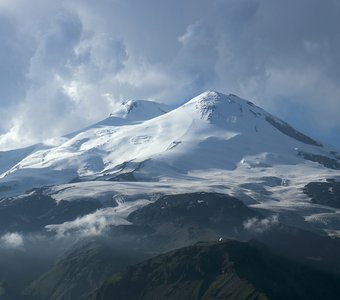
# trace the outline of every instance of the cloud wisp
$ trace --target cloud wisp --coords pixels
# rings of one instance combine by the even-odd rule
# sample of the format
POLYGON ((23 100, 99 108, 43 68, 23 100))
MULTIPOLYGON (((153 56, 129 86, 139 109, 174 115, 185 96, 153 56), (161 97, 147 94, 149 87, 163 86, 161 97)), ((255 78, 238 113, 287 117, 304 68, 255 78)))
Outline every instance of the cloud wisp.
POLYGON ((126 225, 130 225, 131 223, 120 217, 116 215, 116 208, 104 208, 106 209, 101 209, 95 212, 65 223, 45 226, 48 231, 56 233, 57 237, 61 238, 66 237, 72 235, 79 237, 83 237, 100 235, 104 233, 106 229, 110 226, 126 225))
POLYGON ((262 219, 256 218, 258 217, 251 218, 245 221, 243 224, 244 229, 254 233, 262 233, 278 225, 279 224, 279 220, 277 215, 275 215, 262 219))
POLYGON ((0 237, 0 248, 11 249, 24 249, 24 239, 21 234, 17 233, 13 232, 15 233, 7 233, 0 237))

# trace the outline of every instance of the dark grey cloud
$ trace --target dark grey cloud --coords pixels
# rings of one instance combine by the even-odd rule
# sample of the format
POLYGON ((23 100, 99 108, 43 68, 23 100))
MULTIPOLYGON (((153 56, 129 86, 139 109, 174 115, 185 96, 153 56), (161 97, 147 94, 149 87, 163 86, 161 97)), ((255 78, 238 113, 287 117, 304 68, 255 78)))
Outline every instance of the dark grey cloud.
POLYGON ((340 141, 337 135, 340 129, 340 86, 340 28, 339 24, 340 2, 331 0, 217 0, 159 1, 105 0, 98 2, 77 0, 50 2, 39 0, 1 0, 0 5, 0 33, 2 42, 0 46, 0 132, 5 132, 0 137, 0 148, 3 149, 37 141, 51 136, 63 134, 107 116, 119 101, 129 98, 144 98, 177 104, 206 89, 215 89, 227 93, 235 93, 252 100, 317 138, 340 146, 340 141))
POLYGON ((1 38, 0 49, 0 108, 1 106, 0 115, 1 120, 8 122, 10 121, 10 109, 14 107, 24 97, 26 87, 27 89, 28 83, 25 74, 29 67, 28 59, 33 54, 32 50, 28 46, 28 41, 19 32, 16 24, 9 17, 4 14, 0 13, 0 34, 1 38))
POLYGON ((80 40, 82 32, 82 25, 77 16, 61 11, 47 24, 48 29, 41 33, 41 39, 38 43, 34 54, 30 60, 31 66, 30 72, 28 75, 32 80, 47 79, 46 76, 50 77, 57 73, 64 74, 67 70, 68 64, 74 53, 74 49, 80 40))

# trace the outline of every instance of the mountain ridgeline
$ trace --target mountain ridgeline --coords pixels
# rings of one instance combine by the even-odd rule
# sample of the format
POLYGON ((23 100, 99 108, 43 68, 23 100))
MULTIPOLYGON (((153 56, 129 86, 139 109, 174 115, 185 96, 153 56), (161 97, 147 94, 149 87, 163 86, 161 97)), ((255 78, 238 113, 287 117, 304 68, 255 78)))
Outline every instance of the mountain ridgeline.
POLYGON ((318 163, 327 168, 339 169, 339 156, 333 148, 326 147, 250 102, 233 95, 226 95, 209 91, 194 98, 178 108, 171 110, 167 107, 155 102, 138 100, 125 102, 106 119, 84 129, 57 139, 53 146, 44 143, 25 149, 0 153, 0 161, 6 161, 6 169, 2 169, 0 180, 0 189, 3 195, 12 196, 30 189, 47 185, 67 183, 73 180, 104 180, 116 178, 158 181, 165 177, 176 179, 187 173, 213 169, 236 170, 243 164, 250 167, 283 165, 290 166, 311 161, 318 163))

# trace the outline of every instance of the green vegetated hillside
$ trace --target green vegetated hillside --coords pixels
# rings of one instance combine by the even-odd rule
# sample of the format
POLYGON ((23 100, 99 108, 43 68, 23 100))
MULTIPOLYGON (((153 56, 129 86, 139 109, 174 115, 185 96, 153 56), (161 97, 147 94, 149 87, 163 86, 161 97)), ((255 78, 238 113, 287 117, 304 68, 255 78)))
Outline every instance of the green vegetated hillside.
POLYGON ((227 195, 214 193, 193 193, 166 196, 130 214, 128 218, 132 225, 114 226, 103 236, 88 239, 77 244, 57 261, 52 268, 33 282, 25 291, 26 295, 43 300, 101 299, 300 299, 337 299, 332 295, 340 295, 337 288, 340 284, 340 263, 337 257, 340 250, 340 241, 275 222, 268 227, 268 217, 246 206, 236 198, 227 195), (256 220, 257 228, 246 228, 245 224, 247 220, 256 220), (192 245, 200 241, 217 241, 221 238, 228 241, 220 243, 209 242, 192 245), (238 242, 229 238, 235 239, 252 242, 238 242), (261 228, 265 223, 268 228, 261 228), (324 294, 324 298, 316 297, 324 294), (173 250, 165 255, 161 254, 173 250))
POLYGON ((129 268, 124 272, 117 275, 108 281, 89 298, 94 300, 125 299, 138 300, 165 299, 198 299, 202 300, 213 299, 306 299, 339 299, 340 295, 339 278, 317 270, 278 257, 248 243, 229 240, 215 243, 200 243, 161 255, 129 268))

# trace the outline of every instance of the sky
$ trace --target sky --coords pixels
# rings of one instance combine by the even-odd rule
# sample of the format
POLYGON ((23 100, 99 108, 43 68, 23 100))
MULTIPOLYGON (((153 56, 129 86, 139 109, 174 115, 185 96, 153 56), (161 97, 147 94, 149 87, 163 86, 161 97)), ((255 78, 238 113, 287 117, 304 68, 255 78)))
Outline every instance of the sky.
POLYGON ((0 150, 7 150, 25 146, 74 131, 104 118, 124 100, 137 99, 149 99, 175 106, 179 105, 206 90, 216 90, 227 94, 232 93, 253 102, 321 142, 340 146, 340 0, 115 0, 49 0, 0 0, 0 150))

